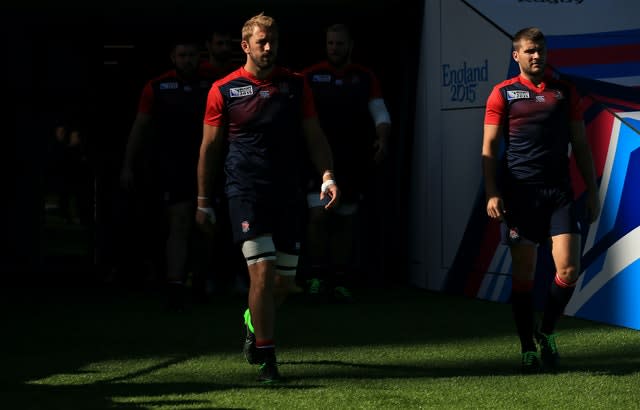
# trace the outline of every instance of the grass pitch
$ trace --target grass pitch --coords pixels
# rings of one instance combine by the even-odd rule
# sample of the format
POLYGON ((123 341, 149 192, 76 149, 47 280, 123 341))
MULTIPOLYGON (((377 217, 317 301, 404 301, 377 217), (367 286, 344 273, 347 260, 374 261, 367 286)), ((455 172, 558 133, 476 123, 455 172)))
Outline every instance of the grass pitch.
POLYGON ((640 408, 640 332, 571 318, 561 319, 558 342, 563 364, 556 374, 520 375, 519 370, 519 346, 507 305, 404 288, 364 290, 356 294, 359 303, 351 305, 310 305, 301 294, 280 308, 277 329, 278 357, 284 382, 273 386, 256 383, 257 367, 246 364, 242 356, 244 297, 222 296, 208 304, 192 306, 184 315, 163 312, 157 295, 148 292, 96 289, 41 289, 36 291, 18 288, 2 290, 0 304, 2 315, 2 342, 0 403, 4 409, 292 409, 549 408, 585 409, 598 408, 640 408))

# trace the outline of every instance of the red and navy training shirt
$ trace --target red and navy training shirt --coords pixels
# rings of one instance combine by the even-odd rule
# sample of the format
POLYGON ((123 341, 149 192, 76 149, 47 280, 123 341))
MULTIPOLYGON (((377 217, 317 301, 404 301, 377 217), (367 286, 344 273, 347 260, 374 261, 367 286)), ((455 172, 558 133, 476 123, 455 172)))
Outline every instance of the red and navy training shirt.
POLYGON ((367 169, 367 162, 373 158, 372 154, 373 140, 375 136, 375 126, 369 108, 369 101, 382 97, 381 87, 375 74, 367 67, 357 64, 350 64, 338 71, 327 60, 306 68, 303 72, 312 90, 319 121, 326 135, 333 152, 335 171, 344 194, 357 189, 367 169))
POLYGON ((582 121, 582 114, 579 104, 579 97, 574 87, 567 82, 546 78, 538 87, 521 75, 496 84, 488 98, 484 123, 491 125, 502 125, 506 144, 504 164, 508 181, 539 184, 557 185, 569 182, 568 153, 571 131, 571 121, 582 121))
POLYGON ((253 198, 271 196, 277 193, 294 193, 300 172, 300 161, 306 153, 302 129, 302 120, 316 115, 310 89, 302 76, 280 67, 275 67, 267 79, 258 79, 242 67, 213 84, 209 93, 204 121, 207 125, 226 128, 228 144, 228 152, 225 160, 226 190, 227 197, 246 197, 253 198))
POLYGON ((180 77, 175 70, 170 70, 148 82, 143 89, 138 108, 138 112, 149 114, 154 128, 152 147, 153 157, 158 171, 169 176, 183 173, 194 179, 199 153, 199 149, 202 139, 202 117, 204 113, 207 95, 214 78, 207 73, 201 70, 195 78, 187 80, 180 77))

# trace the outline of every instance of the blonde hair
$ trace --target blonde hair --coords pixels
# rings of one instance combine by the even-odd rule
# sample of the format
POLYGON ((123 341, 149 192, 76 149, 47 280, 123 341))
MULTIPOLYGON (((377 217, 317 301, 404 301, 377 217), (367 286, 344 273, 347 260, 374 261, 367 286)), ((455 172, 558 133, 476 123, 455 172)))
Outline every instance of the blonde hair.
POLYGON ((275 20, 271 17, 264 15, 264 13, 260 13, 246 21, 242 29, 242 40, 248 41, 252 35, 255 28, 256 27, 266 31, 271 31, 277 33, 278 28, 275 20))

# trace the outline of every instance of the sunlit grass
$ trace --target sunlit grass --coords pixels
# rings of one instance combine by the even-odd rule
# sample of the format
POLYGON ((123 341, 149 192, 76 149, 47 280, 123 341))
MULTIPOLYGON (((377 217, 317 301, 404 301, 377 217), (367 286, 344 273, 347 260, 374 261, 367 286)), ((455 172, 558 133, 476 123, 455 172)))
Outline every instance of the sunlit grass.
POLYGON ((13 292, 2 299, 4 336, 2 384, 3 409, 201 409, 224 408, 280 409, 547 408, 639 408, 640 404, 640 332, 569 318, 561 321, 559 341, 564 366, 555 374, 520 375, 517 337, 513 334, 509 306, 408 289, 397 289, 390 291, 370 290, 360 294, 357 305, 310 305, 299 299, 291 301, 280 310, 278 328, 278 356, 284 383, 266 387, 255 382, 257 368, 246 363, 241 356, 243 299, 225 296, 207 305, 199 305, 182 315, 164 313, 156 297, 142 294, 89 290, 59 291, 24 297, 13 292))

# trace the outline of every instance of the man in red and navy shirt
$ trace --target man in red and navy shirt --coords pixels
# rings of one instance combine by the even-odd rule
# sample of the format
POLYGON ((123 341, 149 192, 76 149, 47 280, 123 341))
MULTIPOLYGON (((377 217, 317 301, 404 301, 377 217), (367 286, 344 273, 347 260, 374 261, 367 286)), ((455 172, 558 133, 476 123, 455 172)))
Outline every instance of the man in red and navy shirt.
POLYGON ((585 128, 576 90, 569 84, 545 76, 546 46, 542 32, 536 28, 524 28, 516 34, 513 41, 513 57, 520 67, 520 75, 495 86, 487 100, 482 153, 488 216, 502 221, 503 242, 509 246, 512 259, 512 310, 521 345, 522 369, 528 372, 538 370, 541 365, 534 337, 539 343, 542 366, 554 368, 559 358, 554 332, 557 320, 564 310, 573 292, 580 270, 580 233, 569 176, 569 144, 580 173, 587 186, 587 208, 591 222, 599 215, 599 202, 593 160, 585 135, 585 128), (543 317, 538 327, 534 330, 533 284, 537 255, 537 245, 551 239, 552 255, 557 271, 546 301, 543 317), (505 143, 505 155, 499 168, 498 161, 501 137, 505 143))
POLYGON ((259 381, 271 382, 279 379, 275 353, 274 332, 275 310, 293 284, 298 263, 296 225, 296 198, 300 171, 297 162, 308 153, 315 165, 322 182, 319 197, 329 197, 327 208, 331 208, 337 204, 339 192, 333 176, 331 151, 317 120, 312 98, 303 77, 274 65, 278 47, 278 31, 274 19, 261 14, 248 20, 243 27, 241 46, 246 55, 246 62, 244 66, 214 83, 209 93, 204 121, 204 129, 198 167, 198 209, 195 220, 204 227, 216 220, 211 204, 212 188, 219 176, 217 164, 224 160, 225 187, 234 239, 241 247, 247 263, 250 279, 248 303, 249 307, 245 312, 246 336, 244 350, 247 362, 260 365, 259 381))
MULTIPOLYGON (((355 236, 355 218, 368 181, 372 179, 375 166, 381 163, 385 155, 391 125, 379 82, 373 71, 366 67, 351 62, 353 42, 349 28, 343 24, 334 24, 326 29, 326 60, 307 68, 303 72, 312 89, 320 125, 326 134, 334 156, 335 172, 340 177, 341 203, 335 210, 326 211, 316 195, 310 194, 308 198, 309 211, 306 253, 310 267, 308 286, 309 296, 318 299, 325 290, 330 290, 329 295, 341 302, 353 301, 349 283, 355 236)), ((317 181, 311 180, 309 184, 311 194, 318 188, 317 181)))
MULTIPOLYGON (((167 216, 168 232, 165 246, 168 305, 169 309, 179 310, 183 308, 184 279, 187 273, 188 251, 193 226, 193 217, 197 187, 196 171, 202 131, 202 117, 204 113, 207 94, 214 80, 207 71, 201 70, 199 62, 200 57, 199 48, 195 41, 188 39, 177 41, 173 44, 170 55, 174 68, 151 80, 143 88, 138 107, 138 112, 130 133, 121 174, 121 182, 126 190, 144 190, 144 195, 154 198, 158 197, 159 204, 145 198, 145 207, 162 207, 159 213, 167 216), (149 155, 148 172, 147 178, 142 178, 140 164, 145 152, 149 155)), ((154 210, 145 209, 143 215, 155 215, 154 210)), ((148 238, 149 242, 153 242, 155 238, 148 238)))
POLYGON ((233 59, 232 50, 233 41, 230 33, 224 30, 214 30, 210 35, 206 42, 207 54, 208 58, 201 61, 200 66, 201 70, 205 71, 213 78, 217 80, 228 74, 238 67, 239 64, 236 64, 233 59))

